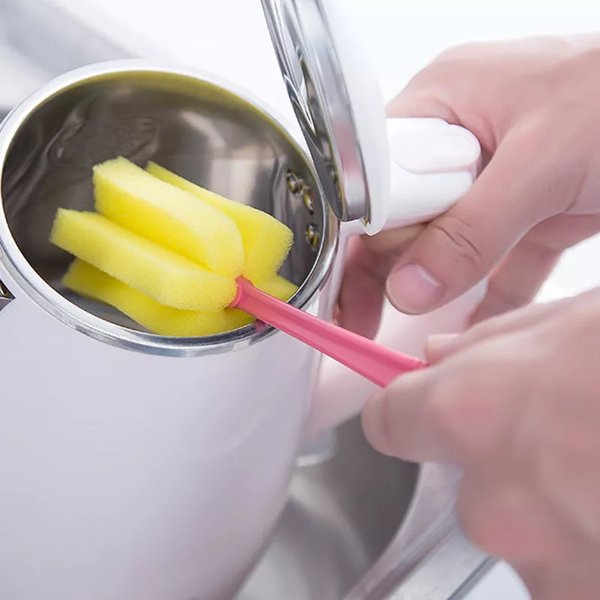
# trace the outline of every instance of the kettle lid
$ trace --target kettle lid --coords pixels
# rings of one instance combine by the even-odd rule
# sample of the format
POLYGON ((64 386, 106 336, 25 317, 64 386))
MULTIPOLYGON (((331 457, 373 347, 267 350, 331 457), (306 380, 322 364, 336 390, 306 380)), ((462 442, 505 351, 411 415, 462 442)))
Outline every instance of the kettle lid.
POLYGON ((362 64, 364 56, 357 48, 354 33, 341 14, 334 0, 262 0, 265 17, 290 99, 312 157, 317 174, 326 197, 337 217, 343 221, 362 220, 364 229, 371 232, 379 230, 383 226, 389 194, 389 156, 385 126, 384 104, 379 87, 370 68, 362 64))

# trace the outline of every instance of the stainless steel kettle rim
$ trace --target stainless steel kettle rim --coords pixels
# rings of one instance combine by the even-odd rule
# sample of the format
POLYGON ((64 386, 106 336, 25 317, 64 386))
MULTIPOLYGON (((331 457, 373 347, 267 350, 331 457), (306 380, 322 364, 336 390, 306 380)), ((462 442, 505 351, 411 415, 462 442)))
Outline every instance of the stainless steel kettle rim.
POLYGON ((262 0, 263 8, 269 30, 290 99, 308 146, 323 189, 334 212, 341 221, 361 220, 370 223, 372 210, 369 185, 369 174, 366 167, 356 118, 340 62, 339 50, 334 44, 331 27, 321 0, 262 0))
MULTIPOLYGON (((198 338, 178 338, 161 336, 125 328, 95 316, 70 302, 48 284, 29 263, 19 248, 10 230, 2 202, 0 202, 0 261, 10 276, 22 291, 53 316, 71 327, 96 339, 125 349, 166 356, 194 356, 206 353, 222 352, 251 345, 275 333, 271 327, 257 329, 251 326, 223 334, 198 338)), ((249 104, 274 126, 304 158, 308 168, 312 163, 284 126, 282 120, 262 101, 211 74, 195 69, 185 69, 164 65, 141 59, 125 59, 93 64, 63 74, 36 91, 18 105, 0 125, 0 199, 2 195, 2 187, 4 162, 14 139, 20 128, 34 110, 60 93, 72 87, 118 74, 135 73, 147 73, 173 75, 200 81, 234 95, 249 104)), ((304 307, 322 287, 331 268, 337 242, 338 226, 323 206, 324 235, 313 268, 292 301, 295 306, 304 307)), ((17 303, 20 294, 14 289, 17 303)))

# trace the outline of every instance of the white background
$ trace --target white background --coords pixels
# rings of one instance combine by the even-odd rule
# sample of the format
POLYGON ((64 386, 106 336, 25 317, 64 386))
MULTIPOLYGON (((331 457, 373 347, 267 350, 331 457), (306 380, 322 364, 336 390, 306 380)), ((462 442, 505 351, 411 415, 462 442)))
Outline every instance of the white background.
MULTIPOLYGON (((95 22, 109 33, 118 36, 120 43, 158 57, 169 56, 178 61, 215 72, 249 89, 291 119, 292 114, 281 80, 258 0, 55 0, 87 20, 95 22)), ((600 4, 591 0, 536 1, 530 0, 496 2, 457 0, 450 2, 442 0, 338 0, 356 22, 356 40, 366 47, 386 98, 391 98, 417 70, 447 46, 470 41, 555 33, 562 34, 600 30, 600 4)), ((568 253, 553 276, 554 282, 574 293, 600 283, 600 239, 596 238, 568 253)), ((507 567, 500 565, 469 596, 469 600, 520 600, 528 597, 517 579, 507 567)))

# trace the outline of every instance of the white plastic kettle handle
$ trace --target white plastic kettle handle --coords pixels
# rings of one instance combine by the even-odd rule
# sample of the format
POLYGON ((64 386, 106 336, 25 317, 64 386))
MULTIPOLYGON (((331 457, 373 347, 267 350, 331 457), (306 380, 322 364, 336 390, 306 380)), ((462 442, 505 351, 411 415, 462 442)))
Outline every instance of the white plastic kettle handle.
POLYGON ((476 137, 466 129, 437 118, 391 118, 386 121, 390 158, 390 192, 384 229, 428 221, 446 211, 466 193, 473 183, 480 165, 481 148, 476 137))

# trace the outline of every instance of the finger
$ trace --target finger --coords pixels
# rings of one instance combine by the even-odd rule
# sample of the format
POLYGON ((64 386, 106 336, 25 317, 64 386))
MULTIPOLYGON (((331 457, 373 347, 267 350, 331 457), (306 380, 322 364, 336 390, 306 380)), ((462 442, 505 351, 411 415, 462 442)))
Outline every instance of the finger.
POLYGON ((519 352, 506 352, 505 344, 498 349, 489 342, 485 342, 489 347, 478 346, 437 365, 399 377, 386 389, 373 396, 367 403, 363 413, 363 426, 367 439, 380 452, 407 460, 420 462, 430 460, 468 462, 485 454, 489 448, 505 442, 513 428, 514 421, 518 416, 513 399, 520 399, 524 384, 522 373, 526 366, 524 359, 514 358, 519 352), (494 381, 493 394, 490 386, 490 381, 494 381), (510 378, 503 375, 510 371, 510 378))
POLYGON ((427 312, 449 301, 469 289, 486 275, 530 229, 542 220, 563 210, 570 199, 568 192, 552 175, 551 158, 546 161, 535 161, 539 153, 538 142, 515 130, 504 141, 488 166, 465 197, 447 212, 431 222, 402 256, 392 271, 387 282, 387 294, 391 302, 401 311, 413 314, 427 312), (522 167, 524 163, 530 165, 526 171, 522 167))
POLYGON ((542 285, 553 269, 564 250, 597 233, 600 229, 600 215, 561 215, 544 221, 528 233, 493 272, 488 287, 487 295, 471 318, 471 322, 475 323, 495 315, 524 305, 532 301, 542 285))
POLYGON ((462 334, 448 335, 433 335, 428 338, 425 349, 427 360, 432 363, 437 363, 455 353, 466 350, 487 339, 497 336, 515 332, 523 328, 532 326, 563 310, 565 304, 573 300, 571 297, 556 301, 532 305, 496 316, 481 322, 475 325, 462 334))
POLYGON ((493 271, 489 281, 486 296, 471 317, 471 323, 477 323, 489 318, 526 305, 532 301, 560 258, 561 251, 550 248, 537 244, 526 236, 493 271))
POLYGON ((449 63, 438 58, 411 79, 407 85, 388 105, 386 109, 387 116, 392 118, 411 117, 431 117, 444 119, 447 123, 462 125, 474 133, 482 146, 484 165, 495 149, 500 134, 494 126, 494 118, 501 120, 500 116, 505 112, 508 102, 498 103, 499 94, 497 92, 498 78, 490 77, 488 68, 475 67, 472 63, 468 65, 463 61, 449 63))
POLYGON ((437 363, 456 353, 467 350, 488 339, 498 336, 516 332, 527 327, 533 327, 543 322, 564 310, 569 305, 575 303, 585 306, 591 296, 600 300, 600 287, 589 290, 576 296, 568 297, 550 302, 534 304, 499 315, 478 323, 462 334, 431 335, 426 342, 425 352, 428 362, 437 363))
POLYGON ((386 114, 390 117, 396 118, 401 117, 432 117, 441 118, 452 124, 460 124, 459 118, 447 103, 432 95, 423 93, 413 92, 409 86, 389 103, 386 109, 386 114))
POLYGON ((363 336, 372 337, 376 335, 380 322, 386 279, 392 267, 409 242, 424 229, 421 224, 409 227, 385 231, 373 237, 362 236, 350 240, 345 262, 344 274, 335 318, 342 326, 363 336))
POLYGON ((579 599, 584 600, 597 598, 600 579, 598 572, 597 551, 592 550, 584 556, 580 553, 569 556, 567 561, 560 562, 549 567, 547 565, 531 567, 527 566, 514 565, 515 569, 526 585, 531 595, 531 598, 549 600, 579 599), (593 568, 581 567, 588 557, 593 557, 594 564, 593 568))
POLYGON ((390 385, 386 390, 371 397, 366 404, 362 417, 363 430, 370 444, 381 453, 411 461, 419 461, 443 458, 449 460, 454 456, 454 451, 429 423, 430 419, 427 413, 427 399, 436 376, 432 372, 434 367, 430 367, 427 371, 415 372, 403 376, 390 385))

